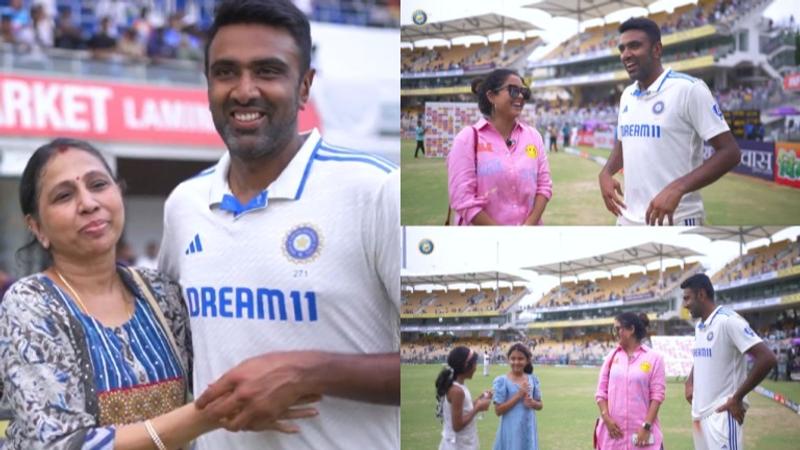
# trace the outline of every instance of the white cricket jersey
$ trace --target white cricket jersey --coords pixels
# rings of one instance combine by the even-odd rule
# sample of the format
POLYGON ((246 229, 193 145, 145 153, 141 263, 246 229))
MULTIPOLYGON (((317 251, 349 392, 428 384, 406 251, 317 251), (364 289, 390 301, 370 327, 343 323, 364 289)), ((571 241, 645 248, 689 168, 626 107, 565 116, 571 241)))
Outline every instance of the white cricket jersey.
MULTIPOLYGON (((239 204, 226 183, 230 160, 227 152, 215 166, 180 184, 171 194, 165 204, 164 235, 159 262, 160 269, 181 284, 190 315, 194 354, 194 393, 199 395, 225 372, 247 358, 274 351, 315 350, 353 354, 399 352, 399 273, 400 251, 399 199, 399 172, 395 165, 377 156, 336 148, 324 143, 315 129, 279 177, 246 205, 239 204)), ((294 421, 300 428, 299 434, 287 435, 272 431, 256 433, 216 431, 199 438, 198 449, 398 449, 399 445, 399 408, 325 396, 318 405, 319 417, 294 421)))
MULTIPOLYGON (((704 82, 700 80, 667 68, 646 91, 640 91, 637 81, 628 86, 621 95, 616 135, 622 144, 624 172, 624 200, 626 207, 618 224, 644 224, 647 208, 654 197, 673 181, 689 173, 703 163, 703 142, 729 130, 721 110, 704 82)), ((696 191, 683 196, 673 216, 675 225, 699 225, 704 217, 704 208, 700 193, 696 191)))
POLYGON ((728 307, 718 306, 705 322, 700 321, 695 330, 695 340, 693 348, 693 389, 692 412, 693 419, 700 419, 709 415, 728 400, 743 383, 747 374, 747 364, 745 352, 761 341, 757 334, 752 330, 746 320, 728 307))

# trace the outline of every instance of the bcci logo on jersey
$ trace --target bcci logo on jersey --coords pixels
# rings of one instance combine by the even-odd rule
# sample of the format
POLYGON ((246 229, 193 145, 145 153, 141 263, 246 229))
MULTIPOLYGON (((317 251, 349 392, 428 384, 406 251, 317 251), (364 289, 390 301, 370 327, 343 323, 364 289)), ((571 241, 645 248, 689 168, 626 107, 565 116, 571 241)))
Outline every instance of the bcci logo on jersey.
POLYGON ((312 224, 302 224, 295 227, 288 232, 284 241, 283 249, 284 253, 291 262, 300 263, 307 263, 312 261, 318 257, 322 246, 322 242, 321 235, 312 224))

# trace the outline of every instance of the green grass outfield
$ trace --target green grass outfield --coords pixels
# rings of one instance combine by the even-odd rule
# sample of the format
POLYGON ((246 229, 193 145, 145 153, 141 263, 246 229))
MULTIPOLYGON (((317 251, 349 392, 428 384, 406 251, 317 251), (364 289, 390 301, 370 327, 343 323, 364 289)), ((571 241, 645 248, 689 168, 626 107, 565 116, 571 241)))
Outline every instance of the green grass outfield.
MULTIPOLYGON (((541 382, 544 410, 537 412, 540 450, 569 450, 592 449, 592 431, 598 411, 593 399, 599 368, 553 367, 539 366, 534 370, 541 382)), ((401 449, 406 450, 425 450, 438 448, 441 434, 441 424, 435 416, 435 379, 442 365, 403 365, 401 369, 401 449)), ((745 448, 755 450, 782 450, 797 449, 800 438, 800 417, 788 409, 756 393, 750 393, 751 406, 745 421, 745 448)), ((659 416, 665 437, 665 450, 692 450, 690 405, 683 398, 683 383, 673 380, 667 383, 667 397, 660 409, 659 416)), ((491 407, 477 423, 481 449, 491 449, 499 420, 491 407)), ((484 377, 480 366, 473 379, 466 382, 474 396, 490 387, 493 378, 508 371, 506 365, 490 367, 490 376, 484 377)), ((796 400, 800 394, 800 383, 764 383, 765 387, 776 390, 796 400)))
MULTIPOLYGON (((701 190, 707 214, 708 225, 795 225, 800 222, 800 190, 733 173, 729 173, 715 183, 701 190)), ((601 198, 597 181, 600 166, 594 162, 560 152, 549 156, 552 177, 554 182, 554 196, 545 211, 543 219, 546 225, 613 225, 616 219, 606 210, 601 198)), ((445 161, 441 158, 426 158, 414 159, 413 154, 415 144, 413 140, 403 140, 401 147, 401 224, 406 225, 443 225, 447 211, 447 181, 445 161)), ((610 152, 602 149, 582 148, 592 155, 607 156, 610 152)))

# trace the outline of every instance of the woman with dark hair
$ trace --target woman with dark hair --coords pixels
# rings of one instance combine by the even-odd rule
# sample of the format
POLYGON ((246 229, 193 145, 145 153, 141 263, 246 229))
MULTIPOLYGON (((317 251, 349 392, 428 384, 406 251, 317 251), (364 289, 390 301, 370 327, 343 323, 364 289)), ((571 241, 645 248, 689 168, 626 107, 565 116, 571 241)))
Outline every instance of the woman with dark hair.
POLYGON ((649 320, 646 315, 627 312, 616 316, 613 330, 619 344, 605 360, 601 368, 595 398, 600 411, 601 417, 595 430, 596 444, 595 448, 601 450, 628 449, 634 446, 654 450, 662 448, 663 437, 657 416, 659 408, 665 397, 665 370, 663 356, 641 343, 646 336, 649 320))
POLYGON ((465 380, 472 378, 476 370, 478 355, 472 350, 463 346, 457 346, 449 353, 446 366, 441 371, 436 380, 437 416, 443 420, 442 439, 438 450, 475 450, 479 449, 479 443, 476 425, 473 419, 477 413, 488 409, 492 395, 492 390, 484 391, 473 403, 469 389, 465 385, 465 380))
POLYGON ((483 117, 457 134, 447 158, 450 207, 456 212, 454 223, 460 225, 536 225, 542 223, 542 215, 552 194, 552 181, 542 136, 532 127, 522 122, 519 118, 525 103, 530 98, 531 92, 517 73, 507 69, 496 69, 484 79, 475 79, 472 84, 472 91, 478 96, 478 106, 483 117))
POLYGON ((58 138, 36 150, 23 170, 19 196, 22 212, 33 239, 19 251, 43 251, 46 268, 11 285, 0 307, 0 369, 5 387, 4 396, 15 414, 7 430, 6 449, 156 449, 175 448, 221 425, 188 402, 192 351, 187 312, 178 286, 154 270, 127 268, 117 264, 116 248, 124 227, 125 216, 120 185, 100 152, 85 141, 58 138))
POLYGON ((539 378, 533 374, 532 357, 531 351, 524 345, 519 342, 510 347, 507 356, 511 370, 508 374, 497 377, 493 383, 495 410, 496 414, 501 417, 493 448, 495 450, 538 450, 538 436, 535 410, 541 410, 543 406, 539 378))

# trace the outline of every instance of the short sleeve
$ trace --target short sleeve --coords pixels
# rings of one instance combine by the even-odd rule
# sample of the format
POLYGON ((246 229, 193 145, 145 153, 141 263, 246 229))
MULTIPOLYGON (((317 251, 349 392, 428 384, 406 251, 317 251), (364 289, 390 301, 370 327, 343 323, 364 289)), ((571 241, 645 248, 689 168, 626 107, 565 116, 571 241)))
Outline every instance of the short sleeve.
POLYGON ((754 331, 745 320, 736 314, 732 314, 724 323, 725 331, 733 344, 741 353, 744 353, 758 343, 762 342, 761 338, 754 331))
POLYGON ((377 234, 373 238, 376 256, 375 260, 378 267, 378 273, 389 296, 399 315, 400 303, 400 278, 396 275, 400 272, 401 248, 400 237, 401 233, 399 212, 400 208, 400 172, 396 169, 386 179, 382 186, 377 199, 376 209, 375 230, 377 234))
POLYGON ((540 381, 536 375, 532 374, 528 377, 530 377, 530 382, 533 387, 533 399, 536 400, 541 401, 542 399, 542 395, 541 390, 540 381))
POLYGON ((729 127, 725 120, 721 109, 708 88, 702 80, 696 80, 688 90, 686 102, 686 112, 691 124, 702 139, 707 141, 724 132, 729 131, 729 127))
POLYGON ((503 376, 498 376, 493 382, 493 400, 495 404, 500 404, 505 402, 508 398, 508 393, 506 383, 506 378, 503 376))

